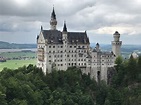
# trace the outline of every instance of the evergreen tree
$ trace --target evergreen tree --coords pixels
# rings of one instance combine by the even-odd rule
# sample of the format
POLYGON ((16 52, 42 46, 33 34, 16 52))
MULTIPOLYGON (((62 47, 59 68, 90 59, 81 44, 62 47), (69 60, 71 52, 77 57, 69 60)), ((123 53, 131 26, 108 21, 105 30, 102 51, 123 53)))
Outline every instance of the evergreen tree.
POLYGON ((126 73, 127 71, 127 79, 129 84, 133 82, 137 79, 138 72, 137 68, 136 59, 134 59, 132 55, 131 56, 128 63, 127 69, 126 73))

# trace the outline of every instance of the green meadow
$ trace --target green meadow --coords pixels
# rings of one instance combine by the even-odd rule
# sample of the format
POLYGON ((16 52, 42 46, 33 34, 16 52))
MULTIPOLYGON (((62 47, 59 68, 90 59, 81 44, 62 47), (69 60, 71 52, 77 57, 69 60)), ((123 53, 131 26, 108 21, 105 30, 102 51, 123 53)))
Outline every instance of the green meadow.
POLYGON ((0 71, 4 69, 2 68, 6 68, 4 67, 12 69, 16 69, 25 65, 26 66, 30 64, 31 64, 35 65, 36 63, 36 59, 31 59, 29 60, 7 60, 7 62, 0 62, 0 71))
POLYGON ((10 60, 5 61, 7 62, 0 62, 0 71, 4 69, 2 68, 6 68, 4 67, 11 69, 16 69, 25 65, 26 66, 30 64, 36 65, 36 53, 34 52, 24 52, 18 51, 20 52, 6 52, 0 53, 0 56, 6 58, 10 58, 12 59, 10 60), (21 57, 28 57, 28 58, 24 60, 24 59, 17 60, 13 59, 12 58, 20 58, 21 57))

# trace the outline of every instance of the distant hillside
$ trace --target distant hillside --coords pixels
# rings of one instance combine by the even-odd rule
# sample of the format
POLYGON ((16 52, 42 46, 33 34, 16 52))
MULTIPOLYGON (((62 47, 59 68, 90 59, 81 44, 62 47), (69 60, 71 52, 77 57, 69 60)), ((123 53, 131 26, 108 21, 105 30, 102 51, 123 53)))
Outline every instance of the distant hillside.
POLYGON ((19 49, 32 48, 36 48, 36 44, 19 44, 11 43, 0 41, 0 49, 19 49))
MULTIPOLYGON (((141 51, 141 45, 122 45, 121 47, 121 51, 124 52, 129 52, 138 51, 136 50, 141 51)), ((109 44, 100 44, 100 48, 105 51, 111 51, 112 50, 112 46, 109 44)), ((95 47, 95 43, 91 43, 90 47, 91 46, 93 49, 95 47)))

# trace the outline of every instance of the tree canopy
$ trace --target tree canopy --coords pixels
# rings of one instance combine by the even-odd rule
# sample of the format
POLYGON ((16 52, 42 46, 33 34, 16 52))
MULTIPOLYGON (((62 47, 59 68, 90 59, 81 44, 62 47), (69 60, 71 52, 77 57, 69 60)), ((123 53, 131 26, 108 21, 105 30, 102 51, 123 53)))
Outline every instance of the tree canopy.
POLYGON ((69 68, 65 71, 59 71, 53 70, 52 73, 47 73, 45 76, 41 69, 37 68, 36 66, 30 65, 26 67, 26 66, 21 67, 15 70, 13 70, 5 68, 0 73, 0 105, 140 105, 141 103, 141 57, 137 58, 139 59, 130 58, 130 59, 125 61, 121 58, 117 58, 116 63, 116 69, 117 73, 112 77, 112 81, 110 85, 107 85, 104 81, 100 81, 100 83, 96 83, 93 79, 90 78, 90 75, 83 74, 79 68, 73 67, 69 68))

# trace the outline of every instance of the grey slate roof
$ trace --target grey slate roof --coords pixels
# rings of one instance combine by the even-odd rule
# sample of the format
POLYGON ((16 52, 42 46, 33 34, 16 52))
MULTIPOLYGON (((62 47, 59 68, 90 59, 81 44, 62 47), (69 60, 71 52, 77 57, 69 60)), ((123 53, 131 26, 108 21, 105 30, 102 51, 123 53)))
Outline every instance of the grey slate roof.
POLYGON ((52 43, 57 44, 58 43, 62 44, 63 43, 62 40, 62 32, 57 30, 44 30, 42 31, 44 38, 48 40, 48 43, 52 43))
POLYGON ((89 38, 88 38, 86 33, 84 32, 68 32, 68 39, 69 43, 70 43, 74 44, 72 43, 85 44, 89 44, 89 38))
MULTIPOLYGON (((86 32, 67 32, 67 37, 68 35, 67 40, 68 38, 68 43, 75 44, 89 44, 89 38, 87 36, 86 32)), ((56 43, 61 44, 63 43, 62 40, 62 32, 57 30, 42 30, 42 31, 44 38, 48 40, 48 43, 51 43, 58 44, 56 43)))

